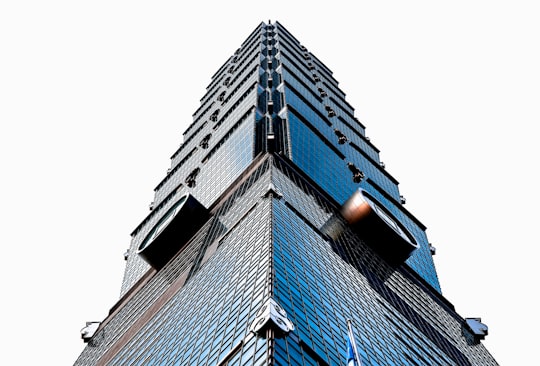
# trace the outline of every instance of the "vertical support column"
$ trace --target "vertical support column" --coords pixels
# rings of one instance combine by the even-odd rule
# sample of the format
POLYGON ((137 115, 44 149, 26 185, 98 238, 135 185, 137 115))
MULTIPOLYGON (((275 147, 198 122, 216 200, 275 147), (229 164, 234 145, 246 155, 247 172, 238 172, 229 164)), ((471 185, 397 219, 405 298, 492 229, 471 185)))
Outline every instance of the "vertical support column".
POLYGON ((266 365, 274 365, 275 363, 275 344, 274 331, 270 326, 267 330, 266 334, 267 346, 267 360, 266 365))

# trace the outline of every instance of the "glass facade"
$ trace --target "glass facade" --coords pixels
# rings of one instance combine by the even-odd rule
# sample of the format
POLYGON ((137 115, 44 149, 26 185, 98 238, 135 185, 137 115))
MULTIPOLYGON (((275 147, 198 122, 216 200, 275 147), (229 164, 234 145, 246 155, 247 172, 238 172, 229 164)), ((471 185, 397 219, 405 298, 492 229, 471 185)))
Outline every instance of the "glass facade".
MULTIPOLYGON (((362 365, 493 365, 497 364, 441 293, 423 225, 401 205, 397 181, 380 165, 377 148, 365 137, 365 131, 328 68, 296 40, 280 23, 259 25, 213 77, 178 150, 171 156, 171 169, 157 186, 152 211, 133 232, 120 298, 101 323, 75 365, 345 365, 347 352, 347 319, 354 323, 354 335, 362 365), (378 250, 374 241, 342 216, 342 205, 360 188, 366 191, 414 236, 419 247, 404 263, 391 263, 378 250), (184 243, 174 242, 179 251, 161 261, 166 265, 154 267, 136 253, 149 233, 158 240, 164 225, 193 225, 192 221, 165 220, 188 192, 207 210, 207 221, 194 228, 195 234, 184 243), (279 326, 284 316, 294 327, 290 332, 279 326), (278 313, 267 304, 277 304, 278 313)), ((162 236, 156 243, 168 245, 162 236)))
POLYGON ((353 117, 354 110, 348 105, 327 68, 323 67, 309 52, 282 27, 278 23, 275 37, 279 45, 283 44, 278 57, 282 65, 282 77, 285 85, 283 92, 288 109, 287 120, 291 144, 290 159, 296 164, 339 203, 343 204, 357 188, 362 188, 384 200, 387 206, 419 240, 420 248, 408 259, 408 264, 434 288, 440 291, 440 287, 423 226, 406 211, 401 204, 397 181, 385 171, 380 162, 377 150, 365 136, 365 128, 353 117), (347 163, 352 163, 367 177, 361 182, 355 182, 347 163), (344 136, 345 142, 340 143, 339 136, 344 136), (337 129, 341 135, 336 134, 337 129))

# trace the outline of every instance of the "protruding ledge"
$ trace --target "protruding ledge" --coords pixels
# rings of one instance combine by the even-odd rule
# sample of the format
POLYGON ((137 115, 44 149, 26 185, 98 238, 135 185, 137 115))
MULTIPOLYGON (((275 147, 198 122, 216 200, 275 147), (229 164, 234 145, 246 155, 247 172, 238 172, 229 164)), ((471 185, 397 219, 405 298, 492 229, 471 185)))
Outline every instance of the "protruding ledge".
POLYGON ((139 246, 137 253, 148 263, 154 268, 159 269, 163 267, 187 242, 202 226, 209 216, 207 209, 190 194, 181 197, 163 216, 151 230, 139 246))
POLYGON ((484 339, 488 334, 488 329, 487 325, 486 325, 481 322, 481 318, 465 318, 465 322, 464 327, 471 333, 473 337, 475 342, 479 342, 479 341, 484 339))
POLYGON ((388 262, 395 265, 402 263, 419 247, 414 237, 398 219, 386 208, 366 191, 359 189, 346 201, 342 208, 341 213, 354 231, 371 247, 382 257, 388 262))
POLYGON ((98 329, 101 322, 96 321, 92 321, 90 322, 86 322, 86 326, 85 327, 81 329, 81 337, 85 343, 88 343, 92 338, 98 329))
POLYGON ((256 317, 251 326, 251 331, 264 337, 265 331, 268 327, 271 327, 281 335, 285 335, 295 329, 294 324, 288 319, 286 311, 274 300, 270 297, 257 313, 256 317))

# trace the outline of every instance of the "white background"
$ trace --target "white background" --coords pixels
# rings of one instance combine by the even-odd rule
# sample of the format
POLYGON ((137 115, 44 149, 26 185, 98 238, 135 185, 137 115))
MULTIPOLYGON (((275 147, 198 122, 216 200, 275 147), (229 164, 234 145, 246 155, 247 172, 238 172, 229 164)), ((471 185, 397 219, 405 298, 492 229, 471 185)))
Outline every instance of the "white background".
POLYGON ((481 317, 491 331, 484 343, 501 365, 531 365, 537 362, 538 314, 538 178, 540 99, 539 12, 532 1, 331 1, 214 1, 185 2, 175 1, 20 1, 3 1, 0 6, 0 194, 2 317, 0 364, 16 365, 71 365, 84 347, 79 331, 87 320, 103 320, 118 297, 124 268, 123 253, 130 243, 130 233, 147 214, 154 188, 165 175, 171 154, 176 150, 212 75, 261 21, 278 20, 333 71, 357 116, 367 127, 367 134, 378 148, 389 172, 400 181, 400 191, 407 199, 407 208, 428 227, 428 238, 438 250, 435 259, 443 292, 462 316, 481 317))

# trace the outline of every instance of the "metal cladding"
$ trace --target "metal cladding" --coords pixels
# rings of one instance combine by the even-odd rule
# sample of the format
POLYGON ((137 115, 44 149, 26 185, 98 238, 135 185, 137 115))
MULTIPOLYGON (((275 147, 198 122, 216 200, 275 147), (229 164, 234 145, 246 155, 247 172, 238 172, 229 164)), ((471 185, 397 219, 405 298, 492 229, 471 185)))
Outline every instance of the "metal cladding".
POLYGON ((256 315, 256 317, 251 326, 250 330, 255 333, 260 334, 264 336, 265 332, 264 332, 269 326, 283 334, 289 333, 295 329, 294 325, 288 318, 286 311, 273 299, 269 298, 265 304, 261 308, 256 315))
POLYGON ((86 322, 86 323, 85 327, 81 329, 81 337, 85 343, 89 342, 92 338, 99 327, 101 323, 101 322, 94 321, 92 322, 86 322))
POLYGON ((157 269, 162 268, 185 244, 204 223, 208 217, 208 212, 205 207, 194 198, 190 193, 180 198, 177 203, 173 205, 157 224, 151 229, 149 233, 140 245, 137 252, 148 264, 157 269))
POLYGON ((418 248, 418 244, 410 232, 384 206, 363 190, 359 189, 346 201, 341 210, 341 214, 359 236, 373 249, 386 260, 391 264, 397 265, 402 263, 418 248))
POLYGON ((464 326, 466 330, 471 333, 475 342, 477 343, 481 340, 483 340, 488 333, 488 326, 481 322, 481 318, 465 318, 464 326))

